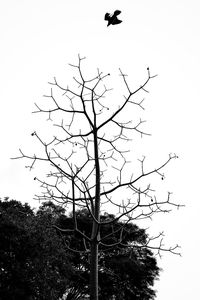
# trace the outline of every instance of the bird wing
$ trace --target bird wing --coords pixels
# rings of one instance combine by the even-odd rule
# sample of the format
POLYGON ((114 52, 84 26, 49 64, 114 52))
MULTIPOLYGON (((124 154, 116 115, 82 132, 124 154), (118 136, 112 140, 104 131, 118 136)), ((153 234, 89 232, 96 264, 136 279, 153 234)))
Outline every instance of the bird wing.
POLYGON ((106 13, 104 19, 105 20, 109 21, 110 19, 110 14, 108 13, 106 13))
POLYGON ((114 15, 116 16, 120 14, 122 12, 119 10, 115 10, 114 15))
POLYGON ((122 21, 117 18, 116 18, 112 21, 112 25, 120 24, 122 21))

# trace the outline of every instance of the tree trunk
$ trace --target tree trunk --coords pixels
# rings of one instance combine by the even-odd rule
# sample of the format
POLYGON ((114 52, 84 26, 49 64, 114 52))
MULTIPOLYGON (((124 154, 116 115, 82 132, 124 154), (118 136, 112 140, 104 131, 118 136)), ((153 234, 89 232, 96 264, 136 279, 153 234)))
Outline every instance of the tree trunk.
POLYGON ((99 232, 99 224, 98 224, 100 220, 100 167, 98 151, 98 141, 96 125, 96 115, 94 110, 95 119, 94 120, 94 150, 95 166, 96 176, 95 197, 95 201, 92 214, 93 212, 95 219, 96 220, 93 220, 92 232, 91 236, 90 255, 90 300, 98 300, 98 254, 99 232))
POLYGON ((91 243, 91 248, 90 265, 90 300, 98 300, 98 243, 96 239, 91 243))

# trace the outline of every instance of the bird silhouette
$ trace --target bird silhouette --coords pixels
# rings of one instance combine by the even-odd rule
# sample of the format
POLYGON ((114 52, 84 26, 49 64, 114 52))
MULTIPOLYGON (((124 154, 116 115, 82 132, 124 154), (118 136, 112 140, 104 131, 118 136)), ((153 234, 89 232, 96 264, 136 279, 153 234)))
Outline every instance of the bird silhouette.
POLYGON ((116 11, 112 14, 108 13, 106 13, 104 18, 107 22, 108 21, 107 27, 108 26, 112 24, 113 25, 120 24, 122 21, 118 19, 117 15, 118 16, 121 12, 120 10, 114 10, 116 11))

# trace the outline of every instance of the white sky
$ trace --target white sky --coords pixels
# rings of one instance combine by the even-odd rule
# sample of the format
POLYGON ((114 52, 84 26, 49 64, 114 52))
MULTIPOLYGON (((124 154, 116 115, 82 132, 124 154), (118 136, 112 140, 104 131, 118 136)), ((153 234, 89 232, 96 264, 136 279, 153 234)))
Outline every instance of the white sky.
POLYGON ((140 84, 146 75, 146 67, 150 66, 151 72, 160 75, 150 83, 150 93, 146 97, 145 105, 146 109, 145 118, 149 121, 146 125, 153 137, 141 139, 141 148, 149 158, 159 162, 167 157, 170 152, 174 152, 180 156, 180 160, 173 162, 167 167, 166 189, 173 192, 173 197, 178 202, 186 204, 186 208, 156 219, 152 226, 156 233, 165 230, 167 244, 179 243, 182 247, 182 258, 165 253, 158 264, 164 269, 157 284, 157 299, 162 300, 197 299, 199 292, 199 279, 200 275, 199 250, 200 243, 198 230, 200 205, 198 189, 199 183, 200 152, 199 141, 199 116, 200 22, 200 1, 190 0, 163 1, 157 0, 124 1, 112 0, 108 1, 76 0, 72 1, 56 0, 1 0, 0 5, 0 35, 1 39, 0 56, 0 97, 1 101, 0 118, 1 145, 0 152, 0 197, 8 196, 36 205, 32 200, 34 193, 38 190, 32 178, 37 174, 28 172, 24 167, 24 161, 11 161, 10 157, 18 155, 18 147, 31 150, 32 142, 30 134, 36 127, 38 120, 37 116, 30 113, 34 110, 34 102, 39 102, 48 88, 47 83, 56 75, 59 79, 70 78, 71 70, 67 64, 76 62, 78 53, 87 57, 86 65, 95 70, 98 66, 102 71, 117 75, 119 66, 128 76, 129 81, 140 84), (122 12, 120 18, 124 21, 120 25, 107 27, 104 18, 105 12, 112 12, 119 8, 122 12))

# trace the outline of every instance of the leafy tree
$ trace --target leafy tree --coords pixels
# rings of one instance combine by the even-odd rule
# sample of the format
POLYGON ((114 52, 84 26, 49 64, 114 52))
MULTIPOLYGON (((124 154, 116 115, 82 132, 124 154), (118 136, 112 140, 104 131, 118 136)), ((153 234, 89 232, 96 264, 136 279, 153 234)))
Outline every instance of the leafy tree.
MULTIPOLYGON (((57 299, 65 294, 67 300, 83 299, 89 292, 89 276, 90 268, 89 255, 83 251, 84 247, 84 241, 74 231, 68 232, 69 228, 73 228, 73 215, 66 216, 63 208, 50 202, 43 203, 36 213, 27 205, 14 200, 0 201, 0 210, 1 214, 0 223, 0 238, 1 242, 0 249, 0 297, 2 300, 7 299, 57 299), (70 251, 70 255, 68 248, 69 241, 77 251, 70 251), (68 229, 61 233, 58 229, 60 227, 68 229)), ((108 249, 103 246, 100 252, 99 263, 99 295, 100 299, 113 299, 113 295, 118 299, 143 299, 147 300, 154 299, 155 292, 152 288, 153 284, 159 273, 156 261, 151 251, 145 248, 137 248, 137 243, 145 243, 147 236, 144 230, 130 223, 125 224, 116 220, 113 224, 112 230, 116 231, 116 236, 119 228, 124 227, 123 243, 113 248, 108 249), (127 248, 127 244, 134 243, 134 248, 127 248)), ((77 212, 77 223, 88 235, 91 228, 92 219, 87 210, 81 210, 77 212)), ((118 237, 113 237, 110 226, 106 225, 102 228, 102 233, 107 237, 105 241, 111 243, 118 237)), ((108 214, 101 215, 101 221, 114 219, 114 215, 108 214)))
POLYGON ((28 262, 26 259, 30 254, 31 249, 30 244, 29 234, 26 227, 25 223, 24 223, 26 219, 32 219, 33 213, 28 205, 22 205, 18 202, 14 200, 10 201, 0 202, 0 248, 0 299, 28 299, 28 296, 31 296, 33 291, 30 280, 28 278, 28 272, 27 268, 28 262))
POLYGON ((65 249, 60 237, 52 227, 52 223, 55 218, 55 214, 42 214, 40 210, 36 216, 28 204, 23 204, 14 200, 6 201, 0 201, 0 290, 0 300, 9 299, 13 300, 18 299, 39 299, 43 300, 50 299, 58 299, 64 294, 68 280, 72 272, 68 258, 69 254, 65 249))
MULTIPOLYGON (((70 87, 59 83, 55 77, 50 92, 46 97, 50 102, 43 107, 37 104, 35 113, 48 114, 48 120, 56 120, 54 124, 59 131, 50 138, 44 138, 36 130, 31 134, 41 146, 43 151, 32 154, 26 154, 20 148, 20 158, 28 159, 31 163, 27 166, 31 171, 37 162, 46 163, 49 167, 49 171, 46 177, 38 176, 34 178, 42 188, 42 193, 35 198, 40 200, 53 201, 67 205, 73 209, 73 230, 83 239, 88 248, 83 251, 90 254, 90 300, 98 300, 99 268, 100 249, 102 245, 109 249, 111 245, 104 243, 105 237, 100 234, 106 224, 112 227, 115 221, 124 218, 129 222, 145 218, 150 220, 156 213, 169 212, 172 206, 180 207, 171 200, 171 193, 167 193, 165 198, 159 199, 152 185, 152 178, 165 179, 163 169, 173 160, 177 158, 177 154, 171 154, 158 166, 150 168, 146 167, 146 161, 144 157, 140 160, 139 170, 127 167, 128 161, 127 152, 130 152, 126 147, 133 137, 133 132, 138 133, 142 136, 149 134, 142 129, 143 120, 136 120, 135 108, 143 110, 143 94, 147 92, 147 86, 154 77, 147 67, 147 77, 142 84, 134 89, 130 86, 126 75, 120 69, 120 75, 126 91, 119 96, 120 100, 116 106, 117 99, 112 94, 108 102, 106 97, 111 91, 105 84, 110 74, 104 74, 98 70, 94 76, 86 77, 82 64, 83 59, 79 55, 77 64, 71 66, 78 72, 73 78, 77 87, 70 87), (76 212, 81 207, 87 209, 92 219, 91 227, 87 234, 77 225, 76 212), (108 210, 108 206, 118 213, 113 220, 102 222, 100 216, 102 212, 108 210), (132 116, 127 120, 127 115, 132 116)), ((161 239, 156 246, 151 246, 150 241, 155 241, 155 237, 150 238, 146 244, 147 248, 157 248, 158 252, 162 250, 177 253, 177 246, 165 248, 162 243, 162 234, 156 236, 161 239)), ((121 234, 114 244, 116 248, 121 242, 121 234)), ((123 225, 120 231, 123 233, 123 225)))
MULTIPOLYGON (((118 236, 122 227, 124 231, 122 243, 116 247, 101 247, 99 255, 99 299, 113 299, 113 297, 120 300, 124 299, 140 299, 149 300, 155 298, 155 292, 152 288, 154 281, 159 276, 159 269, 155 258, 153 254, 149 249, 138 247, 141 243, 145 245, 148 237, 144 229, 139 229, 135 224, 123 222, 118 220, 114 222, 112 228, 108 225, 102 227, 101 234, 107 237, 104 242, 111 244, 118 240, 118 236), (130 245, 134 245, 134 247, 127 247, 130 245)), ((68 230, 73 227, 73 216, 61 216, 57 221, 55 226, 59 231, 62 226, 62 235, 68 248, 69 243, 76 251, 72 250, 73 254, 71 262, 72 262, 75 272, 70 285, 68 285, 68 299, 81 299, 89 293, 90 256, 84 250, 86 246, 84 241, 79 234, 68 230)), ((87 210, 81 210, 76 213, 77 224, 82 229, 85 234, 90 234, 92 219, 87 210)), ((101 222, 115 219, 115 215, 107 214, 101 216, 101 222)))

